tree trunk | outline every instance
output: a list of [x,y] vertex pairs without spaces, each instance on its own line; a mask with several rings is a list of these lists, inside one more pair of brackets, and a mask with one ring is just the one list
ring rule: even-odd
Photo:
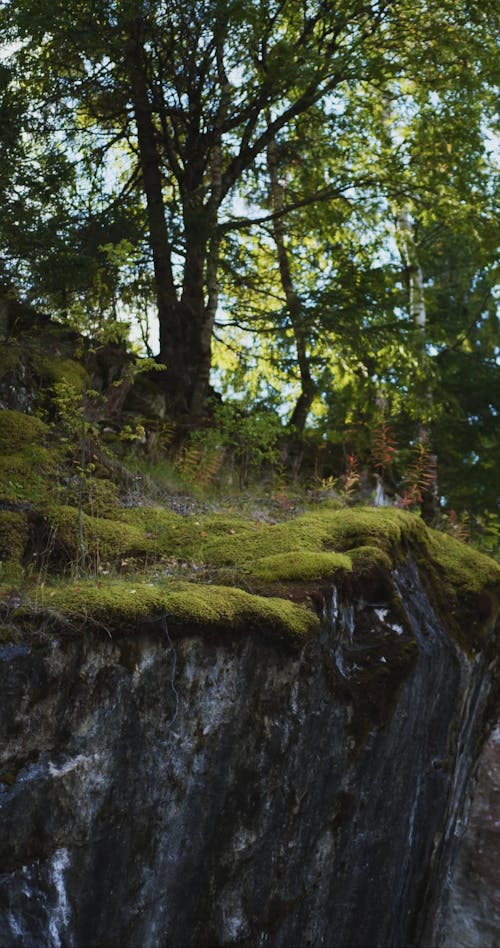
[[[294,336],[300,377],[301,391],[288,424],[301,433],[304,429],[315,393],[316,386],[311,374],[307,350],[307,333],[304,325],[302,305],[294,286],[285,239],[282,217],[277,215],[273,219],[273,233],[277,252],[280,277]],[[273,213],[279,215],[283,208],[283,188],[279,181],[276,140],[272,139],[267,148],[267,163],[270,182],[271,201]]]
[[[408,278],[409,312],[417,333],[417,342],[420,366],[423,368],[425,356],[426,334],[426,313],[424,279],[414,235],[414,227],[408,205],[396,209],[396,228],[397,240]],[[432,476],[432,485],[423,495],[421,507],[423,517],[428,522],[433,520],[438,510],[439,503],[437,473],[437,456],[432,450],[432,439],[429,423],[424,421],[420,427],[418,439],[430,447],[429,460]],[[431,409],[432,403],[432,392],[424,379],[421,380],[419,394]]]
[[151,105],[149,100],[142,46],[140,40],[140,24],[135,23],[132,29],[131,35],[126,47],[127,64],[129,72],[132,101],[137,132],[140,162],[147,205],[150,244],[152,252],[156,286],[160,332],[160,354],[164,346],[164,341],[169,329],[170,314],[178,301],[172,273],[171,250],[165,215],[162,174]]
[[148,86],[145,55],[141,39],[141,22],[135,20],[131,27],[126,52],[148,218],[150,244],[153,258],[158,307],[160,345],[159,360],[166,365],[165,387],[171,413],[176,417],[201,415],[206,410],[211,362],[211,341],[218,296],[217,287],[217,272],[219,241],[216,231],[216,222],[221,193],[221,160],[220,144],[212,148],[210,199],[204,204],[203,189],[207,155],[193,148],[176,175],[181,193],[184,221],[185,253],[182,286],[179,294],[173,279],[172,252],[166,220],[161,159],[158,147],[157,132]]

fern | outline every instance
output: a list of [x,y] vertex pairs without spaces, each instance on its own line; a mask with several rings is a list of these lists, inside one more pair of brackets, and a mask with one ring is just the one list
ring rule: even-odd
[[415,443],[412,450],[412,458],[403,480],[404,492],[399,505],[405,507],[412,507],[421,505],[425,495],[434,490],[437,477],[435,457],[431,454],[428,438],[422,435]]
[[397,445],[393,435],[392,430],[388,422],[383,417],[373,430],[371,434],[371,459],[373,466],[380,474],[383,477],[385,473],[391,466],[397,451]]
[[200,464],[196,480],[199,485],[205,487],[212,483],[216,477],[221,467],[224,456],[224,451],[220,448],[214,448],[205,451]]
[[453,508],[448,514],[446,528],[446,532],[462,543],[468,543],[471,535],[470,517],[467,511],[463,511],[459,516]]
[[341,478],[343,489],[343,493],[346,499],[350,500],[355,491],[359,485],[360,480],[359,461],[356,455],[353,453],[347,455],[347,464],[346,471]]
[[202,448],[196,445],[186,445],[175,459],[174,464],[180,475],[187,480],[195,481],[199,472],[199,468],[203,452]]
[[176,433],[176,427],[174,423],[168,420],[163,422],[159,435],[159,444],[164,451],[167,451],[171,446],[174,440]]

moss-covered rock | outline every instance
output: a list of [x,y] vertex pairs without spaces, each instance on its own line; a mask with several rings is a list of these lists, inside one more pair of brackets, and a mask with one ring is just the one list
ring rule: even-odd
[[[76,506],[77,479],[72,445],[60,446],[54,438],[50,452],[46,446],[50,429],[38,418],[12,410],[0,412],[0,499],[13,506],[21,501],[30,506],[30,543],[37,549],[32,527],[42,525],[51,543],[41,544],[50,567],[67,569],[76,560],[98,573],[103,564],[138,572],[140,578],[131,582],[95,582],[53,587],[53,605],[60,613],[75,617],[94,616],[98,621],[133,623],[159,613],[167,613],[173,621],[196,627],[251,629],[265,626],[293,637],[318,627],[314,608],[320,611],[327,584],[333,581],[347,597],[383,590],[390,597],[391,571],[410,554],[417,561],[441,614],[450,613],[465,640],[475,641],[482,612],[476,608],[479,598],[499,584],[500,568],[491,560],[447,536],[428,529],[420,518],[400,509],[340,508],[335,505],[319,505],[296,517],[276,523],[220,513],[183,516],[161,507],[121,508],[117,486],[107,477],[100,477],[98,464],[84,479],[81,514]],[[19,568],[29,538],[25,514],[6,510],[0,520],[0,559]],[[54,383],[72,378],[77,390],[86,382],[83,368],[69,359],[40,360],[39,371]],[[157,579],[168,561],[168,572],[185,574],[186,564],[201,580],[187,585],[159,585]],[[152,566],[155,583],[145,583],[145,576]],[[252,596],[252,589],[280,595]],[[310,602],[310,611],[291,602]],[[227,584],[216,586],[206,583],[208,578]],[[467,622],[473,633],[463,632]]]
[[276,597],[263,597],[250,594],[241,589],[194,584],[185,584],[183,588],[170,594],[166,599],[167,612],[173,620],[182,624],[194,624],[203,627],[212,626],[245,631],[273,631],[288,637],[299,638],[319,628],[319,620],[315,615],[303,607]]
[[48,431],[47,426],[38,418],[21,412],[5,409],[0,412],[0,453],[14,454],[23,449],[32,447],[41,444]]
[[298,550],[283,554],[277,554],[257,559],[252,568],[252,575],[256,578],[265,582],[284,581],[311,581],[329,577],[333,577],[341,571],[352,571],[352,562],[350,557],[344,554],[327,552],[312,552]]
[[500,584],[500,565],[494,560],[465,544],[446,534],[435,531],[428,531],[427,548],[428,554],[438,566],[442,574],[442,580],[448,588],[454,589],[457,594],[476,595],[488,588]]
[[121,518],[122,508],[119,501],[119,490],[117,485],[107,478],[87,477],[84,482],[83,487],[83,496],[84,512],[90,516],[96,516],[102,518],[119,520]]
[[368,544],[347,550],[347,554],[351,561],[353,571],[359,576],[369,573],[376,569],[389,573],[393,565],[390,555],[379,548],[379,547]]
[[70,358],[62,358],[59,356],[43,356],[39,355],[34,358],[34,368],[42,380],[49,384],[56,384],[65,383],[72,389],[78,392],[83,392],[88,383],[89,379],[88,374],[81,362]]
[[0,560],[5,564],[20,564],[25,551],[28,538],[28,525],[26,515],[20,512],[0,510]]
[[195,550],[199,550],[201,538],[201,529],[195,518],[181,516],[173,511],[157,507],[140,507],[121,510],[119,517],[120,521],[142,532],[143,536],[151,541],[149,547],[159,555],[164,554],[185,559],[191,559]]
[[299,639],[319,628],[318,617],[303,607],[281,599],[252,595],[240,589],[188,583],[172,583],[156,584],[140,582],[110,581],[99,580],[69,583],[42,590],[32,604],[38,608],[50,610],[74,620],[93,621],[109,627],[131,626],[165,615],[169,623],[206,632],[212,630],[273,632],[288,639]]
[[2,410],[0,414],[0,499],[13,502],[42,500],[46,495],[54,468],[54,462],[51,454],[43,443],[49,429],[41,420],[33,416],[12,410]]
[[396,509],[351,508],[346,510],[327,509],[313,510],[299,517],[279,524],[253,523],[244,529],[237,527],[223,536],[208,534],[203,546],[203,553],[206,561],[218,565],[234,566],[252,572],[256,562],[271,556],[294,554],[298,549],[303,553],[343,552],[353,548],[367,545],[391,555],[393,559],[400,555],[403,547],[412,542],[425,542],[426,527],[418,517]]
[[[154,552],[154,547],[143,530],[122,522],[87,515],[82,510],[81,521],[85,553],[95,561],[101,559],[107,560],[123,556],[143,556]],[[80,522],[78,509],[69,506],[61,505],[52,508],[50,512],[50,523],[56,534],[57,547],[63,547],[69,559],[76,558],[80,544],[79,530]]]
[[50,478],[55,472],[55,465],[54,460],[49,451],[41,446],[36,445],[11,454],[0,454],[0,500],[14,502],[25,502],[43,505],[52,486]]
[[255,522],[228,516],[224,514],[203,515],[184,517],[170,510],[158,507],[141,507],[123,510],[117,515],[120,520],[145,531],[146,536],[150,538],[158,555],[165,554],[183,559],[205,562],[220,566],[221,560],[211,555],[214,546],[224,548],[227,539],[228,545],[228,558],[227,565],[237,565],[237,559],[232,548],[232,541],[243,536],[253,536],[258,526]]

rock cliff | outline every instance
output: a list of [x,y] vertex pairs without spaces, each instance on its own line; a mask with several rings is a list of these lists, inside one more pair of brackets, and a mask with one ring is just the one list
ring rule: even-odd
[[480,758],[477,775],[471,786],[472,799],[463,824],[463,834],[458,841],[458,852],[449,886],[449,898],[444,900],[444,914],[439,927],[443,935],[444,948],[495,948],[500,937],[500,726],[497,725],[487,741]]
[[493,596],[477,593],[459,630],[452,605],[447,616],[437,583],[413,555],[410,545],[383,580],[327,581],[314,596],[320,624],[304,636],[268,635],[272,617],[227,624],[189,612],[171,614],[168,609],[107,624],[82,616],[30,612],[14,623],[0,648],[0,945],[5,946],[172,948],[222,945],[315,946],[434,946],[443,940],[443,899],[471,778],[494,710],[495,646]]

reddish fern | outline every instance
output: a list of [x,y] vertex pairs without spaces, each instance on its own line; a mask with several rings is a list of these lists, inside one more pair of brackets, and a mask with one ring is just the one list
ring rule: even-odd
[[414,507],[422,504],[424,497],[433,491],[437,477],[435,457],[431,454],[428,438],[423,434],[414,444],[410,463],[403,480],[404,492],[399,505],[405,507]]
[[397,445],[390,426],[383,417],[373,430],[371,434],[371,459],[373,466],[380,474],[383,477],[385,473],[391,466],[397,451]]

